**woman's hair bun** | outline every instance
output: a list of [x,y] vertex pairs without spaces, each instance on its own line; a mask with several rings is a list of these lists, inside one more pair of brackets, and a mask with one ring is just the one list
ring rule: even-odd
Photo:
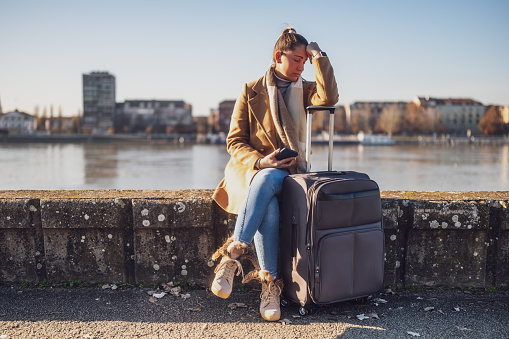
[[285,34],[297,34],[296,30],[292,27],[289,27],[285,29],[282,33],[282,35]]

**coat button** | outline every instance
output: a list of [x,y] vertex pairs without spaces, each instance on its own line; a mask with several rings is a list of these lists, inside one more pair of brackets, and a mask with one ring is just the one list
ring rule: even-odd
[[263,148],[259,149],[259,152],[264,152],[265,150],[266,149]]

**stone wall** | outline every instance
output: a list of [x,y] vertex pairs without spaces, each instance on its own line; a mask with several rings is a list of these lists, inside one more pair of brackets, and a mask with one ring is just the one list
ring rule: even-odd
[[[211,281],[215,264],[210,259],[211,255],[233,229],[235,217],[224,212],[211,200],[212,190],[142,191],[103,190],[99,191],[0,191],[0,283],[49,281],[54,282],[81,281],[91,283],[116,283],[149,284],[172,281],[183,281],[204,286]],[[439,286],[485,288],[492,287],[508,287],[509,280],[509,192],[418,192],[386,191],[382,193],[385,234],[385,284],[389,286]]]

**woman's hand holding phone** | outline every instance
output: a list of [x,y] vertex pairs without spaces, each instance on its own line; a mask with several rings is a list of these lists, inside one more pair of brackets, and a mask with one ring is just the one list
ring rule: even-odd
[[[296,155],[292,157],[285,158],[280,160],[277,159],[277,155],[283,150],[280,149],[276,149],[276,150],[260,160],[259,164],[259,168],[261,169],[266,168],[282,168],[280,169],[288,168],[296,164]],[[287,149],[288,150],[294,152],[298,154],[297,152]],[[294,154],[293,152],[292,155]]]

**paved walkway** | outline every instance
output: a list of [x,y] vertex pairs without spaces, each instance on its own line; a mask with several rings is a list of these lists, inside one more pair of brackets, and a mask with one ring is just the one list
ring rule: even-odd
[[283,309],[282,321],[273,323],[263,321],[258,312],[258,302],[259,290],[237,291],[227,300],[222,300],[203,290],[194,290],[182,293],[178,296],[168,294],[159,299],[148,296],[149,289],[133,288],[103,289],[98,287],[94,288],[19,289],[0,286],[0,338],[224,338],[462,338],[509,338],[509,291],[477,294],[458,291],[433,291],[417,292],[401,291],[376,295],[365,304],[347,302],[321,307],[303,318],[298,315],[298,306],[290,305]]

